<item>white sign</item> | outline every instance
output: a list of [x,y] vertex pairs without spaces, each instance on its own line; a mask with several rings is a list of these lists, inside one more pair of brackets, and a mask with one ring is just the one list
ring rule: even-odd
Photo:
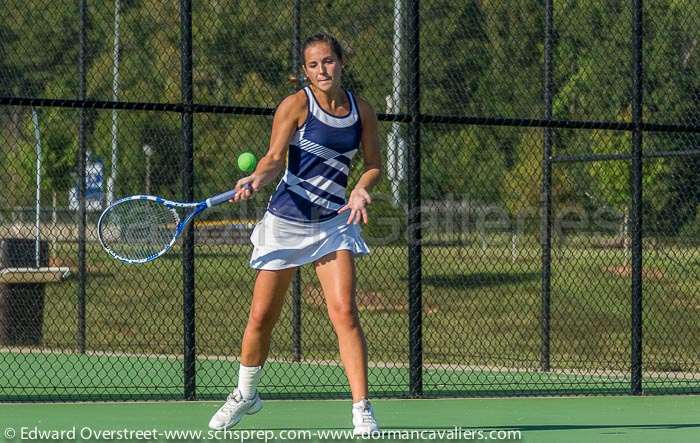
[[[86,210],[91,211],[98,211],[102,210],[102,205],[104,197],[103,185],[104,179],[104,166],[102,160],[97,158],[92,158],[88,152],[86,166],[86,190],[85,194],[86,204]],[[69,190],[69,208],[72,210],[79,210],[78,189],[77,185]]]

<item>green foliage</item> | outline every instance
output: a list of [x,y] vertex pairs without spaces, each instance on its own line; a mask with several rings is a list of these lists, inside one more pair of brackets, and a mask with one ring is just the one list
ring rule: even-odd
[[43,161],[45,178],[44,185],[46,189],[62,195],[66,195],[73,184],[70,175],[74,168],[74,164],[77,153],[77,147],[76,138],[68,132],[51,127],[43,132],[43,151],[44,157]]
[[[472,0],[448,5],[438,0],[421,1],[421,111],[428,114],[542,118],[544,114],[542,70],[544,51],[544,6],[542,0],[521,0],[515,3],[496,0]],[[298,71],[292,51],[292,6],[283,2],[246,0],[239,2],[198,2],[193,7],[194,100],[200,103],[273,107],[295,88],[287,79]],[[627,3],[565,0],[554,2],[554,119],[631,121],[632,58],[631,51],[632,14]],[[542,130],[424,125],[420,142],[424,199],[454,198],[505,205],[511,213],[540,206]],[[10,0],[0,16],[0,94],[74,99],[78,94],[78,4],[73,2],[41,8],[32,3]],[[697,35],[700,12],[689,0],[662,0],[644,3],[644,121],[697,123],[700,112],[700,46]],[[116,196],[143,191],[146,165],[143,145],[153,146],[151,191],[174,197],[180,195],[180,114],[139,111],[117,111],[115,134],[111,110],[85,111],[88,150],[105,161],[105,174],[110,175],[113,141],[118,149]],[[152,0],[121,0],[118,101],[180,102],[180,84],[179,11],[177,3]],[[335,34],[348,52],[344,83],[383,113],[392,90],[393,2],[302,2],[301,37],[323,30]],[[266,152],[270,131],[270,118],[196,114],[195,119],[195,194],[200,198],[229,187],[241,175],[234,165],[237,154],[250,150],[260,157]],[[644,181],[644,212],[649,232],[676,233],[691,219],[699,200],[697,161],[645,160]],[[585,206],[606,205],[624,212],[630,201],[629,166],[625,161],[559,165],[552,170],[555,201]],[[6,205],[31,201],[33,190],[34,143],[28,108],[3,109],[0,121],[2,138],[0,186],[13,190]],[[44,148],[44,191],[59,193],[59,204],[65,203],[76,163],[78,112],[58,109],[40,113]],[[87,97],[110,100],[113,94],[114,2],[88,4]],[[555,130],[553,138],[555,155],[585,153],[629,153],[632,146],[629,131]],[[695,135],[645,136],[645,152],[696,149],[700,141]],[[407,94],[407,60],[413,49],[403,45],[402,95]],[[386,181],[378,192],[389,192]]]
[[426,131],[421,145],[423,162],[422,178],[423,194],[427,200],[439,200],[448,197],[453,199],[486,202],[500,202],[500,180],[504,170],[504,161],[502,153],[497,147],[497,133],[487,129],[471,127],[464,127],[459,129],[450,128],[439,131]]
[[695,240],[700,239],[700,204],[695,209],[695,217],[690,219],[692,220],[685,225],[679,234],[683,238]]
[[475,2],[469,1],[455,7],[441,7],[438,2],[428,2],[423,11],[423,21],[430,26],[431,31],[422,34],[422,45],[430,49],[425,55],[423,83],[428,87],[424,89],[423,108],[426,112],[447,115],[461,114],[465,108],[473,109],[471,103],[475,98],[479,86],[489,65],[488,52],[484,50],[488,43],[486,12]]
[[527,135],[522,138],[521,143],[517,148],[516,153],[517,158],[515,166],[508,171],[503,177],[504,202],[510,215],[515,216],[539,207],[542,185],[542,165],[543,157],[538,143],[542,138],[542,130],[529,129]]

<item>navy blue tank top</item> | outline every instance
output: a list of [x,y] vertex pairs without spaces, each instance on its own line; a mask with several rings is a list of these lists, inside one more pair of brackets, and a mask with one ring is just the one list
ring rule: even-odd
[[289,145],[286,172],[269,201],[268,211],[275,215],[288,220],[302,222],[316,222],[330,219],[337,215],[337,210],[346,204],[346,188],[351,161],[358,150],[362,132],[360,115],[354,96],[346,90],[350,111],[345,116],[339,117],[329,114],[321,108],[310,88],[306,86],[305,91],[308,111],[306,121],[295,133]]

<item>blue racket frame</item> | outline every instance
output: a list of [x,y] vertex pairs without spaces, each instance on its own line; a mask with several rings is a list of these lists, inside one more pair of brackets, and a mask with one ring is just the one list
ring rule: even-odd
[[[136,195],[123,198],[115,202],[103,211],[97,223],[98,234],[98,238],[103,249],[114,258],[125,263],[134,264],[141,264],[150,262],[158,258],[170,250],[192,219],[205,210],[211,207],[224,203],[234,197],[237,191],[231,190],[198,202],[177,202],[168,200],[161,197],[148,195]],[[171,210],[178,221],[170,241],[162,250],[157,253],[142,259],[132,259],[118,255],[108,247],[102,236],[102,222],[104,217],[110,210],[118,205],[135,200],[149,200],[163,205]],[[180,220],[180,216],[175,209],[177,208],[194,208],[184,219]]]

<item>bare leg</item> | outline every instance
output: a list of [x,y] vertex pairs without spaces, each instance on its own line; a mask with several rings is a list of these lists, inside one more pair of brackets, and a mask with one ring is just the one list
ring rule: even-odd
[[360,324],[355,297],[355,272],[352,252],[345,250],[341,250],[328,255],[315,263],[315,269],[325,295],[329,316],[338,338],[341,360],[344,366],[352,394],[353,402],[366,398],[368,393],[367,378],[367,357],[365,337]]
[[242,340],[241,349],[240,363],[246,366],[261,366],[265,361],[269,352],[271,334],[281,312],[285,295],[296,268],[283,269],[285,270],[271,271],[262,270],[258,272],[255,283],[248,321]]
[[259,271],[256,277],[249,317],[243,337],[241,347],[239,378],[237,390],[229,396],[223,406],[214,415],[208,424],[211,429],[222,430],[234,425],[240,421],[243,415],[256,413],[263,407],[259,396],[255,395],[257,382],[263,372],[254,367],[263,365],[269,353],[271,333],[280,315],[285,294],[294,272],[293,268],[279,271]]

